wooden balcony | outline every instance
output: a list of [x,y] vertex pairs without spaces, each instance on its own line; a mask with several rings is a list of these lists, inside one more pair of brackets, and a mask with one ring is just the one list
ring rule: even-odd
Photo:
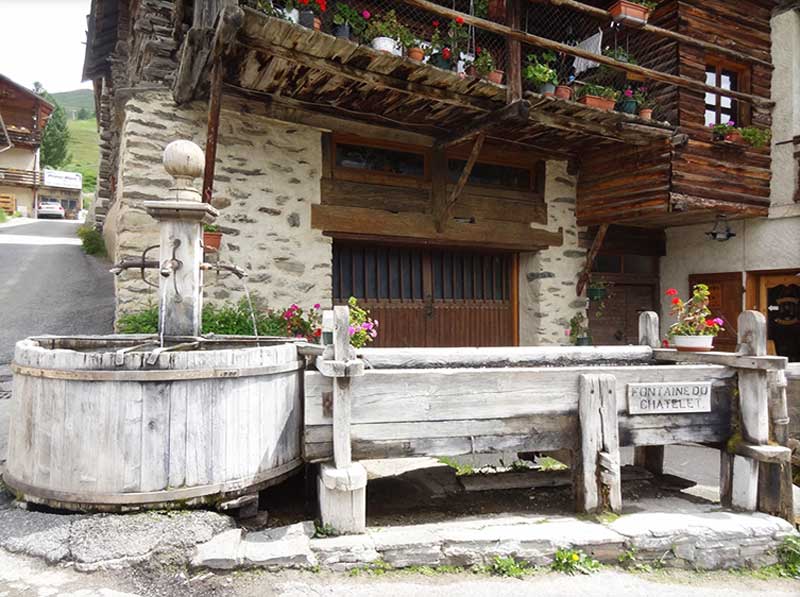
[[0,185],[5,186],[30,187],[31,188],[43,185],[43,178],[42,173],[31,170],[8,168],[0,167]]

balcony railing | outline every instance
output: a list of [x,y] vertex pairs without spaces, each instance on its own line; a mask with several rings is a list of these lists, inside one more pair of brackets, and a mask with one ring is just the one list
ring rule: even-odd
[[30,170],[0,167],[0,185],[12,186],[35,187],[44,187],[75,190],[80,190],[82,187],[82,177],[79,173],[51,170],[38,171]]
[[0,185],[32,187],[41,186],[43,178],[41,172],[30,170],[7,168],[0,167]]

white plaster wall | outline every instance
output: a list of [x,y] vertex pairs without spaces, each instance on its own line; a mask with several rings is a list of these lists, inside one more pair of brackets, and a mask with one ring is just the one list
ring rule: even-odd
[[[219,224],[224,235],[219,259],[245,268],[250,274],[248,279],[250,290],[258,296],[262,306],[280,308],[296,302],[302,306],[331,303],[331,241],[310,227],[311,205],[320,201],[321,147],[320,133],[315,130],[230,111],[224,107],[221,118],[213,205],[220,210]],[[189,139],[202,146],[205,139],[206,112],[204,103],[197,103],[182,107],[175,106],[170,92],[141,93],[126,103],[122,133],[116,200],[106,219],[104,234],[113,259],[138,256],[146,246],[158,244],[156,224],[141,205],[145,200],[167,198],[172,181],[161,165],[161,155],[167,144],[176,139]],[[132,269],[116,279],[117,314],[138,310],[157,301],[157,291],[143,283]],[[243,295],[241,282],[230,274],[207,273],[205,277],[205,299],[210,302],[238,301]]]
[[579,246],[575,211],[577,181],[576,177],[568,174],[566,162],[551,161],[547,163],[546,174],[545,199],[548,210],[548,230],[555,231],[563,227],[565,244],[539,252],[520,255],[519,305],[520,315],[520,345],[569,345],[570,340],[566,333],[571,318],[577,313],[586,311],[586,298],[576,296],[577,281],[585,262],[587,251]]
[[31,216],[33,215],[34,205],[34,193],[32,189],[22,187],[8,186],[0,185],[0,194],[7,194],[15,197],[17,209],[22,215]]
[[[684,296],[688,294],[688,277],[692,274],[741,272],[800,268],[800,206],[793,201],[797,185],[797,164],[793,156],[793,144],[775,145],[800,133],[800,13],[791,11],[773,18],[773,60],[775,67],[773,78],[773,98],[776,103],[773,114],[773,128],[771,208],[770,217],[730,222],[731,228],[738,236],[724,243],[711,240],[704,234],[712,228],[710,224],[667,229],[667,256],[661,259],[661,288],[677,288]],[[670,306],[666,297],[662,297],[662,313],[669,313]]]
[[11,168],[29,170],[35,170],[36,158],[36,152],[33,150],[15,147],[0,154],[0,167],[7,168]]

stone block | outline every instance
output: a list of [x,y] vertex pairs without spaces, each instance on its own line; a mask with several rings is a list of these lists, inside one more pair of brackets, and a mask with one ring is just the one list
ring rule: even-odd
[[242,564],[247,567],[281,568],[286,567],[311,567],[317,565],[317,559],[310,546],[310,540],[314,532],[313,522],[306,522],[279,528],[247,534],[240,545]]
[[233,529],[222,533],[205,543],[198,545],[191,560],[191,566],[226,570],[235,569],[241,562],[241,555],[242,529]]
[[311,540],[311,549],[316,555],[320,563],[329,566],[337,564],[366,564],[378,560],[380,556],[375,548],[374,542],[371,536],[365,534],[316,539]]
[[[349,467],[346,474],[329,464],[321,465],[318,481],[318,489],[320,514],[323,525],[328,525],[341,534],[357,534],[366,532],[366,472],[362,465],[356,463]],[[346,485],[351,488],[345,490]]]

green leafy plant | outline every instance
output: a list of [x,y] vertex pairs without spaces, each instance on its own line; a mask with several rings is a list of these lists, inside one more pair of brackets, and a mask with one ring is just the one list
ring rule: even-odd
[[782,576],[798,579],[800,579],[800,539],[796,536],[790,536],[785,539],[783,544],[778,548],[778,555],[782,572]]
[[527,63],[523,71],[523,77],[535,85],[542,86],[540,85],[549,84],[558,85],[558,74],[554,67],[556,60],[556,56],[553,52],[547,51],[540,55],[530,54],[527,57]]
[[570,338],[571,343],[575,345],[577,344],[579,339],[589,337],[589,327],[585,315],[582,313],[577,313],[571,318],[567,332]]
[[452,57],[458,60],[462,51],[467,51],[469,44],[469,29],[464,24],[463,18],[459,17],[449,22],[446,28],[442,26],[441,22],[437,19],[432,20],[432,24],[434,31],[428,51],[429,55],[440,54],[448,61]]
[[488,0],[473,0],[473,16],[484,19],[488,18]]
[[414,38],[409,29],[399,22],[395,10],[393,9],[387,12],[381,17],[369,19],[365,34],[365,38],[371,40],[380,37],[385,37],[393,39],[404,46],[409,47],[414,43]]
[[496,67],[493,56],[488,50],[479,47],[475,49],[477,55],[475,59],[472,63],[477,72],[480,76],[485,76],[494,71]]
[[672,306],[671,315],[679,320],[674,324],[669,329],[669,336],[716,336],[723,330],[724,320],[718,317],[713,318],[711,310],[709,309],[710,293],[708,286],[703,284],[698,284],[693,287],[691,298],[685,302],[678,296],[678,291],[673,288],[668,289],[665,294],[671,298]]
[[470,465],[463,465],[452,458],[448,457],[442,457],[438,459],[439,463],[446,465],[455,470],[456,476],[469,476],[475,474],[475,469]]
[[358,300],[354,297],[350,297],[347,304],[350,308],[350,324],[349,328],[350,340],[351,345],[355,348],[361,348],[370,343],[377,337],[379,322],[371,318],[369,312],[358,305]]
[[551,472],[567,470],[569,467],[565,464],[551,457],[546,456],[544,457],[540,457],[536,459],[536,467],[540,470],[546,472]]
[[597,572],[602,566],[598,561],[579,550],[559,549],[556,553],[551,568],[553,571],[565,573],[571,575],[578,573],[588,575]]
[[0,223],[3,223],[7,221],[8,217],[6,213],[3,209],[0,209]]
[[204,232],[215,233],[220,231],[220,229],[218,225],[214,224],[204,224],[203,226],[203,230]]
[[340,535],[340,534],[332,525],[328,524],[323,524],[318,521],[314,522],[315,531],[313,537],[316,538],[321,538],[336,537]]
[[368,25],[368,18],[372,15],[366,10],[360,12],[348,4],[341,2],[337,2],[332,22],[336,25],[340,25],[349,24],[352,34],[359,39],[363,39]]
[[654,10],[657,6],[659,2],[652,0],[628,0],[635,4],[637,4],[645,7],[649,10]]
[[633,98],[636,102],[640,109],[651,109],[655,108],[655,103],[652,99],[649,93],[649,89],[646,87],[640,87],[633,93]]
[[494,576],[513,578],[520,578],[534,570],[526,561],[517,560],[512,556],[504,557],[497,556],[493,559],[492,563],[485,567],[485,572]]
[[612,48],[608,47],[603,50],[603,55],[621,62],[633,65],[637,65],[638,63],[635,57],[627,50],[621,47]]
[[738,131],[734,121],[729,121],[726,123],[712,124],[708,126],[712,131],[714,138],[720,140],[733,133]]
[[77,234],[81,241],[84,252],[91,255],[105,256],[107,252],[102,234],[97,229],[90,225],[83,225],[78,229]]
[[580,87],[575,94],[577,98],[588,96],[594,96],[609,99],[617,100],[620,94],[619,91],[613,88],[597,84],[587,84]]
[[393,570],[393,567],[388,563],[383,560],[377,560],[366,566],[361,568],[356,568],[350,571],[350,576],[359,576],[362,574],[367,574],[375,576],[381,576]]
[[747,143],[756,148],[760,148],[765,146],[771,141],[771,131],[765,128],[749,126],[749,127],[740,128],[739,131]]
[[[273,2],[270,0],[256,0],[251,5],[259,11],[271,17],[285,18],[285,14],[281,10],[274,6]],[[286,10],[292,10],[289,6],[290,0],[287,3]]]

